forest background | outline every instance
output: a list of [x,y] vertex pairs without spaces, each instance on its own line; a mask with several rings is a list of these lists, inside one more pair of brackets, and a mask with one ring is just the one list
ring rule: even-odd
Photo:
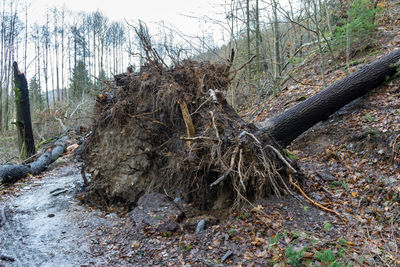
[[[213,5],[215,14],[200,16],[188,14],[181,16],[200,22],[211,30],[200,30],[194,37],[162,22],[149,27],[153,46],[167,64],[172,65],[184,59],[206,60],[218,65],[229,57],[232,48],[236,51],[234,66],[238,68],[247,62],[246,69],[239,74],[226,95],[231,104],[238,112],[245,110],[270,97],[274,97],[290,83],[302,83],[294,77],[294,70],[314,58],[318,58],[318,67],[313,71],[322,77],[317,90],[327,87],[325,76],[329,65],[346,70],[356,55],[375,45],[376,27],[391,11],[389,2],[380,2],[368,0],[341,1],[337,0],[308,0],[280,2],[273,0],[232,0]],[[15,121],[14,94],[12,76],[12,62],[17,61],[22,72],[26,73],[29,85],[34,134],[38,143],[73,126],[89,124],[94,97],[99,94],[115,74],[125,72],[129,65],[137,72],[144,56],[144,51],[134,32],[137,21],[112,21],[100,11],[88,13],[68,10],[65,6],[49,8],[40,16],[44,22],[35,21],[30,14],[32,2],[28,1],[3,0],[0,7],[0,129],[5,145],[14,139]],[[3,146],[1,153],[12,156],[13,147]],[[217,32],[209,25],[216,25],[222,30]],[[7,155],[3,161],[8,161]]]

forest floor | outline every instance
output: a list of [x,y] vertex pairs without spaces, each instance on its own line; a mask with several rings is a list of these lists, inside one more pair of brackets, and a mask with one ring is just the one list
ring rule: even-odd
[[[196,216],[182,221],[182,226],[190,219],[194,224],[194,228],[181,227],[175,232],[157,232],[134,224],[130,216],[118,216],[113,210],[99,211],[81,203],[82,186],[80,173],[75,163],[66,156],[58,160],[52,170],[42,176],[26,178],[11,186],[0,188],[0,266],[212,266],[400,266],[400,170],[400,79],[397,77],[383,86],[349,104],[323,122],[317,124],[293,142],[288,148],[288,152],[295,158],[307,178],[302,188],[310,198],[336,213],[330,212],[315,206],[301,196],[271,197],[239,211],[232,211],[227,218],[208,219],[209,223],[203,231],[195,231],[196,225],[204,216]],[[316,59],[305,64],[295,78],[303,83],[290,84],[280,92],[278,96],[259,103],[254,102],[243,114],[249,120],[258,121],[274,115],[314,94],[321,83],[321,77],[316,72],[318,63]],[[380,27],[375,48],[357,56],[352,65],[345,68],[350,72],[400,46],[400,27],[399,22]],[[342,69],[336,69],[332,62],[327,77],[328,85],[346,75]]]

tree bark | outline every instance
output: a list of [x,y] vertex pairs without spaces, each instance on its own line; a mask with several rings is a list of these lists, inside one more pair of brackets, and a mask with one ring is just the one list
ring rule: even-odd
[[397,71],[397,63],[400,58],[400,48],[389,53],[380,59],[370,64],[334,83],[325,89],[297,105],[270,119],[260,123],[261,129],[267,132],[282,146],[286,146],[301,134],[320,121],[324,120],[342,107],[380,85],[394,75]]
[[20,117],[17,116],[17,123],[21,140],[21,145],[20,149],[22,158],[29,157],[35,154],[35,148],[32,128],[30,108],[28,87],[26,78],[24,74],[19,71],[18,66],[16,62],[13,63],[14,78],[16,94],[16,103],[18,112]]
[[63,154],[66,148],[69,137],[65,136],[55,142],[53,148],[49,149],[43,154],[39,157],[33,162],[29,164],[12,164],[0,165],[0,183],[13,183],[25,177],[29,173],[34,175],[38,174],[47,169],[47,167],[59,157]]

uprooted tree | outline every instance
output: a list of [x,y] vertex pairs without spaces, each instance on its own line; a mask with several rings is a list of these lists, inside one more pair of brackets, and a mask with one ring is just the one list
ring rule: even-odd
[[214,64],[202,63],[186,60],[172,67],[167,67],[152,48],[150,39],[139,28],[138,33],[147,56],[147,63],[141,67],[140,72],[116,75],[114,84],[97,97],[93,130],[84,147],[82,156],[86,164],[86,170],[92,174],[88,197],[90,201],[104,205],[121,203],[133,207],[140,196],[146,192],[157,191],[173,196],[179,195],[205,209],[226,207],[246,201],[252,201],[270,194],[291,193],[291,184],[301,182],[302,177],[298,170],[295,162],[287,157],[282,148],[307,129],[364,93],[382,83],[387,76],[392,76],[397,69],[393,64],[397,62],[400,56],[400,49],[393,52],[376,62],[332,85],[325,90],[297,106],[270,120],[265,129],[261,129],[241,119],[225,99],[223,92],[228,87],[236,72],[229,60],[227,64]]

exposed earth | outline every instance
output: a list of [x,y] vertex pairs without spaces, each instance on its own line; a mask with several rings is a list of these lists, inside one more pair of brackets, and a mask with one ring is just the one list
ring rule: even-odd
[[[57,160],[55,169],[48,172],[41,177],[28,177],[2,193],[5,198],[1,201],[0,266],[124,266],[179,265],[212,266],[217,265],[225,255],[225,263],[257,262],[249,259],[241,259],[248,247],[237,244],[239,240],[255,242],[262,248],[261,243],[266,237],[279,232],[282,227],[302,232],[312,232],[322,230],[325,222],[335,220],[332,216],[308,204],[300,197],[271,198],[258,203],[265,208],[265,212],[259,206],[241,214],[234,212],[231,220],[221,221],[213,216],[205,215],[178,200],[161,199],[157,203],[157,196],[153,196],[140,202],[138,208],[121,218],[117,214],[98,210],[82,204],[81,199],[83,183],[79,167],[67,157]],[[167,217],[171,212],[178,211],[181,218],[176,218],[176,224],[159,227],[165,220],[156,217]],[[195,231],[201,219],[205,221],[204,230]],[[330,231],[329,235],[337,235],[340,226]],[[243,232],[243,224],[250,227]],[[169,206],[165,210],[155,208]]]

